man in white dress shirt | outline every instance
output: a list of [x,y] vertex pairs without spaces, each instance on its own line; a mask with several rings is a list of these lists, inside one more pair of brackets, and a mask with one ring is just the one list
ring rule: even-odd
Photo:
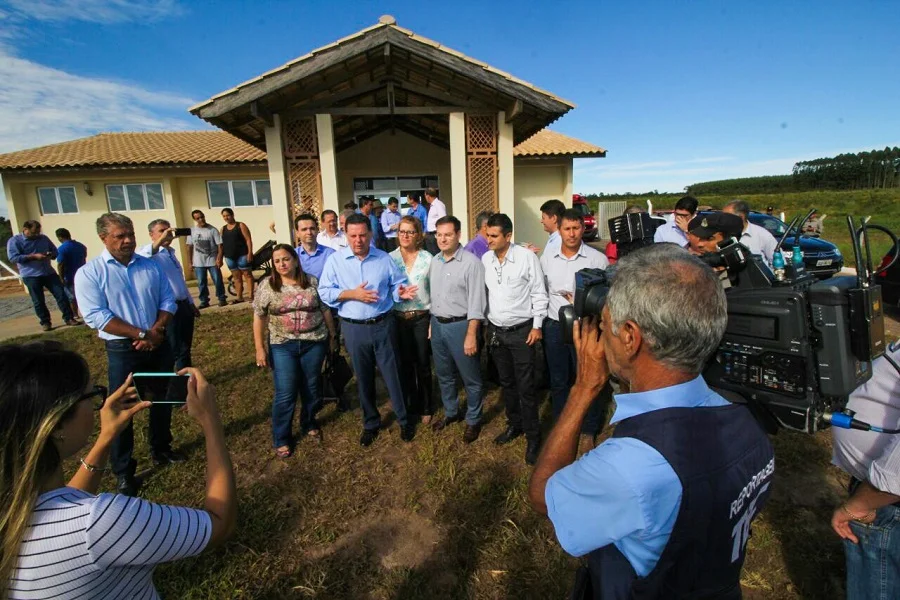
[[428,206],[428,211],[425,230],[426,232],[425,243],[425,247],[432,255],[436,255],[440,250],[436,241],[436,231],[437,221],[441,218],[447,215],[446,206],[438,197],[438,192],[434,187],[429,187],[425,192],[425,199]]
[[688,245],[687,231],[688,225],[693,217],[696,215],[699,203],[696,199],[691,196],[684,196],[675,204],[672,220],[658,227],[654,235],[654,243],[669,242],[674,243],[684,248]]
[[[573,209],[563,211],[560,221],[559,240],[555,246],[548,245],[540,260],[547,285],[549,300],[548,315],[543,324],[543,343],[549,381],[553,418],[558,419],[564,407],[577,373],[575,347],[564,342],[562,327],[559,320],[559,312],[561,308],[572,303],[575,289],[575,274],[582,269],[606,269],[609,264],[607,257],[595,249],[583,243],[584,222],[581,213]],[[583,423],[581,444],[585,450],[592,449],[597,435],[602,427],[607,407],[611,399],[612,389],[607,385],[594,401]]]
[[541,223],[544,230],[549,236],[546,244],[544,248],[544,252],[550,252],[559,247],[560,243],[560,231],[561,220],[566,208],[562,201],[555,199],[544,202],[540,207],[541,217]]
[[771,265],[774,252],[778,242],[771,233],[763,227],[749,222],[748,217],[751,210],[749,204],[742,200],[736,199],[727,203],[722,212],[738,215],[743,221],[743,232],[739,241],[749,249],[751,253],[762,256],[767,265]]
[[348,242],[344,233],[338,226],[338,215],[334,210],[328,209],[321,213],[322,230],[317,235],[316,240],[319,245],[329,247],[336,251],[338,251],[348,246]]
[[540,447],[540,428],[534,382],[535,358],[535,345],[542,337],[542,325],[547,314],[548,298],[540,262],[533,252],[511,242],[513,224],[507,215],[500,213],[489,217],[486,235],[490,250],[481,258],[485,268],[485,281],[488,293],[488,343],[497,369],[507,416],[507,429],[493,441],[497,444],[505,444],[525,433],[527,441],[525,460],[529,464],[535,464]]

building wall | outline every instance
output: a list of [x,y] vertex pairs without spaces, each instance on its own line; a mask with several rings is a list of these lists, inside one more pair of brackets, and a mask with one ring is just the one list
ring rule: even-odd
[[[104,248],[96,232],[95,222],[100,215],[109,211],[105,185],[116,183],[162,183],[166,207],[161,210],[127,211],[123,213],[134,221],[138,245],[148,244],[147,224],[154,219],[163,218],[178,227],[190,227],[193,223],[189,213],[196,208],[203,209],[210,224],[220,227],[224,224],[218,209],[210,209],[205,181],[228,179],[268,179],[266,167],[227,168],[185,169],[171,168],[124,170],[97,170],[72,172],[64,174],[42,173],[24,175],[8,174],[3,176],[14,231],[19,233],[25,220],[33,219],[41,221],[43,232],[55,242],[54,230],[61,227],[67,228],[74,238],[87,246],[89,258],[99,255]],[[42,215],[36,189],[46,186],[74,186],[79,213]],[[271,207],[248,207],[235,209],[236,218],[247,223],[251,230],[255,247],[274,237],[268,227],[272,212]],[[187,252],[182,240],[176,243],[181,253],[182,263],[187,267]],[[92,196],[85,191],[85,182],[91,187]],[[193,276],[188,267],[187,276]]]
[[571,206],[571,188],[572,158],[561,159],[515,160],[514,183],[515,213],[513,239],[518,242],[531,242],[543,248],[548,238],[540,222],[540,206],[546,201],[552,199],[560,199],[567,207]]
[[438,175],[440,183],[440,198],[447,206],[448,213],[453,215],[452,202],[452,189],[450,169],[450,151],[400,131],[392,135],[389,130],[338,153],[336,157],[339,203],[341,207],[353,199],[353,179],[359,177],[397,176],[408,175]]

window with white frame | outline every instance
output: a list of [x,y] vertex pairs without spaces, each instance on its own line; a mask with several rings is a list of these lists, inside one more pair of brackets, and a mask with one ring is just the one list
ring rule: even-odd
[[75,188],[71,186],[63,186],[61,187],[42,187],[37,189],[38,196],[42,215],[57,214],[69,214],[78,213],[78,207]]
[[220,181],[208,181],[207,185],[210,208],[267,206],[272,204],[269,180],[222,180]]
[[109,209],[113,212],[159,210],[163,210],[165,205],[161,183],[137,183],[135,184],[108,184],[106,187]]

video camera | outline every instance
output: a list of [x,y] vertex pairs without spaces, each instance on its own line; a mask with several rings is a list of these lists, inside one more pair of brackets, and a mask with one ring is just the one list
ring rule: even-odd
[[608,219],[608,224],[611,241],[616,245],[618,258],[620,258],[638,249],[652,244],[655,232],[660,223],[646,212],[639,213],[629,213]]
[[[875,284],[875,277],[894,263],[873,270],[867,230],[873,229],[884,232],[897,244],[897,237],[886,228],[865,223],[856,229],[852,217],[847,217],[856,259],[857,276],[838,276],[822,281],[804,271],[801,260],[786,266],[784,279],[779,280],[768,266],[734,239],[721,241],[718,251],[701,257],[707,264],[725,269],[731,286],[726,290],[728,319],[725,335],[703,373],[708,384],[732,402],[745,403],[769,432],[784,428],[813,433],[827,425],[833,416],[850,419],[853,415],[842,415],[849,394],[871,377],[871,362],[885,352],[884,323],[880,286]],[[560,309],[560,321],[570,341],[572,322],[582,316],[600,314],[614,274],[587,268],[577,273],[574,304]],[[795,217],[776,247],[777,254],[790,231],[800,231]],[[866,261],[862,257],[861,240],[865,247]]]

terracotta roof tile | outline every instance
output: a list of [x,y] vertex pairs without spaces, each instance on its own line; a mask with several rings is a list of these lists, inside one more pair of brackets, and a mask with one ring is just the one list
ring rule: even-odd
[[[223,131],[185,131],[181,132],[105,133],[61,143],[0,155],[0,171],[53,168],[105,167],[111,166],[219,164],[228,163],[259,163],[267,161],[265,152]],[[553,131],[544,129],[514,148],[514,157],[565,156],[602,156],[606,153],[602,148]]]
[[565,135],[548,129],[544,129],[513,148],[515,157],[568,156],[601,157],[606,155],[606,150],[600,147]]
[[265,152],[227,133],[219,131],[185,131],[181,132],[107,133],[61,143],[0,155],[0,170],[53,168],[98,167],[120,165],[207,164],[226,163],[258,163],[266,160]]

